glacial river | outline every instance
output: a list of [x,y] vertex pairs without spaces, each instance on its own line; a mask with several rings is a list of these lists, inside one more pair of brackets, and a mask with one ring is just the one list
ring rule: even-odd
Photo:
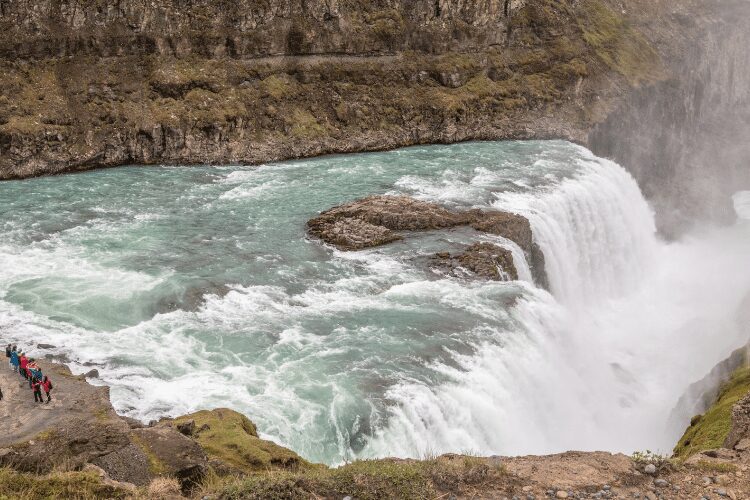
[[[672,244],[658,240],[652,213],[632,177],[619,166],[571,143],[534,141],[415,147],[391,152],[337,156],[254,167],[127,167],[61,176],[0,183],[0,342],[15,341],[39,355],[49,352],[31,346],[52,343],[78,373],[97,367],[119,413],[144,420],[214,407],[229,407],[249,415],[264,435],[292,448],[308,459],[334,464],[360,457],[421,456],[449,451],[488,454],[519,454],[581,449],[669,451],[692,415],[670,415],[686,388],[748,339],[747,324],[739,317],[750,292],[750,220],[721,228],[703,228]],[[342,253],[307,237],[304,222],[324,209],[371,194],[405,194],[454,208],[497,208],[527,215],[546,258],[550,290],[539,289],[526,271],[517,282],[484,282],[447,277],[429,269],[425,261],[437,251],[454,251],[479,239],[506,245],[507,241],[467,229],[419,233],[380,249]],[[745,197],[737,197],[738,212],[747,214]]]

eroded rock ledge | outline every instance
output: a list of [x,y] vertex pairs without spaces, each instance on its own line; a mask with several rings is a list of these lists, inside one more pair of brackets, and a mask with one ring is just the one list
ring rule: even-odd
[[[517,244],[525,254],[538,283],[545,284],[543,253],[534,242],[530,222],[523,216],[508,212],[479,210],[451,211],[437,204],[418,200],[405,196],[376,195],[329,209],[308,222],[308,228],[311,235],[341,250],[358,250],[375,247],[401,240],[407,232],[447,229],[468,225],[478,231],[503,237]],[[482,277],[499,280],[504,278],[517,279],[518,273],[511,252],[499,246],[488,243],[479,243],[468,247],[463,254],[453,256],[441,252],[435,256],[436,265],[451,268],[460,266]],[[497,271],[499,265],[505,273]]]

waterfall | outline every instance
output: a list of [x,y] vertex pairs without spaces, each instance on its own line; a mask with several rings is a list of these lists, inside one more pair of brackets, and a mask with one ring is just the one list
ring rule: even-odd
[[[668,453],[684,428],[667,427],[670,412],[691,381],[699,379],[732,350],[747,341],[739,327],[730,319],[738,310],[741,298],[750,290],[750,271],[745,261],[750,252],[750,234],[740,226],[709,230],[672,244],[658,241],[653,214],[633,178],[618,164],[588,154],[581,158],[578,173],[551,186],[524,193],[497,193],[494,207],[526,215],[532,224],[535,240],[543,250],[552,294],[530,287],[512,311],[513,325],[487,333],[473,356],[457,356],[456,365],[440,367],[450,376],[450,382],[434,387],[410,380],[391,389],[387,396],[396,402],[387,425],[370,440],[364,456],[418,456],[451,451],[469,451],[485,454],[518,454],[603,449],[626,452],[649,448]],[[681,415],[682,426],[691,415]]]

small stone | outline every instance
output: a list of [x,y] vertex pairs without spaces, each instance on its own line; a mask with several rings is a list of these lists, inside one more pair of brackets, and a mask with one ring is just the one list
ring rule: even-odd
[[704,476],[702,479],[704,486],[708,486],[708,485],[712,484],[712,482],[711,478],[707,477]]
[[527,500],[536,500],[536,497],[532,494],[528,494],[526,497]]
[[609,491],[611,488],[611,486],[605,484],[602,489],[606,491]]
[[533,488],[532,486],[529,485],[522,487],[522,489],[523,492],[528,492],[532,490]]
[[665,487],[669,485],[669,484],[666,480],[662,479],[655,479],[654,482],[655,486],[660,487]]
[[735,492],[732,490],[727,490],[727,496],[732,500],[737,500],[737,496]]
[[568,492],[567,492],[563,490],[558,490],[556,493],[556,498],[568,498],[569,496]]
[[352,500],[352,497],[350,496],[346,496],[341,500]]
[[727,493],[728,492],[724,489],[720,488],[715,491],[719,496],[725,497],[728,496]]
[[653,464],[647,464],[644,468],[644,472],[648,474],[655,474],[656,472],[656,466]]

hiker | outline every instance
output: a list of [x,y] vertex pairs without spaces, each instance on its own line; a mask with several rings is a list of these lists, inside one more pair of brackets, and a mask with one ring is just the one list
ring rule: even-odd
[[6,357],[9,363],[9,366],[11,370],[13,369],[13,365],[11,361],[12,344],[8,344],[6,348]]
[[44,403],[41,391],[41,381],[37,380],[34,380],[31,387],[34,393],[34,400],[35,402]]
[[14,372],[17,372],[19,368],[19,359],[16,346],[14,345],[12,348],[10,361],[12,368]]
[[20,352],[19,359],[19,368],[22,378],[27,379],[28,377],[27,371],[28,359],[23,352]]
[[29,380],[31,386],[32,380],[42,380],[42,371],[38,366],[34,358],[31,358],[27,366],[27,373]]
[[53,388],[53,385],[51,381],[48,376],[44,376],[44,377],[41,384],[44,391],[46,395],[47,399],[46,403],[50,403],[51,399],[50,393]]

